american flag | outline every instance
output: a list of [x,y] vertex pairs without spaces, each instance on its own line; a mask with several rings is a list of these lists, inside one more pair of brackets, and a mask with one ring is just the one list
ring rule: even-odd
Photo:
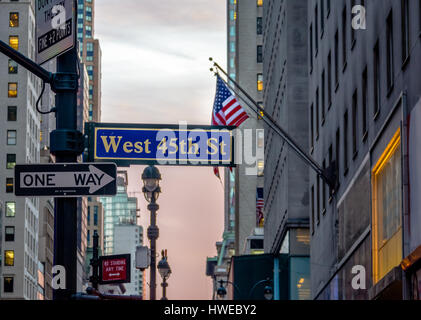
[[237,127],[241,125],[245,121],[249,118],[249,117],[237,100],[232,92],[228,88],[220,77],[221,76],[217,75],[217,86],[212,117],[212,125],[221,126],[233,126]]
[[[233,94],[226,85],[219,75],[217,75],[217,85],[215,98],[212,116],[212,125],[221,126],[233,126],[238,127],[245,121],[249,118],[248,114],[244,110],[239,103]],[[221,180],[221,178],[218,167],[214,167],[214,173],[216,177]],[[229,169],[232,171],[232,168]]]
[[256,216],[257,226],[259,227],[263,227],[264,217],[263,211],[264,205],[264,196],[263,198],[264,193],[264,189],[262,188],[257,188],[256,201]]

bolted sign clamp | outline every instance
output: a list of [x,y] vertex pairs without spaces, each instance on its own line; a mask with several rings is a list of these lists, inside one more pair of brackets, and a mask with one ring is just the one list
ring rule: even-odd
[[50,147],[50,151],[54,156],[58,153],[65,154],[82,154],[84,150],[84,136],[80,131],[74,130],[59,129],[54,131],[50,133],[50,140],[51,138]]
[[55,93],[76,92],[78,91],[78,85],[79,75],[75,73],[58,72],[52,75],[51,88]]

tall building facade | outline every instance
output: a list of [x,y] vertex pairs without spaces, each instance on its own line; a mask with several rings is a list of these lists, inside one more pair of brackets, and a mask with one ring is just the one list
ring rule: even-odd
[[[236,130],[241,146],[241,162],[235,170],[225,170],[225,217],[227,229],[234,231],[235,245],[235,254],[245,254],[249,245],[249,237],[255,235],[255,229],[260,227],[256,215],[256,202],[257,188],[263,188],[263,170],[264,166],[263,151],[263,144],[264,138],[262,121],[247,107],[247,103],[238,96],[240,102],[251,117]],[[261,103],[263,90],[262,59],[262,16],[263,12],[262,1],[240,1],[227,0],[227,57],[228,65],[227,70],[230,77],[238,83],[256,101]],[[250,155],[255,155],[256,159],[250,162]],[[235,89],[234,85],[230,83],[231,88]]]
[[[416,143],[420,140],[419,114],[421,109],[419,78],[421,67],[421,45],[419,36],[421,29],[421,5],[419,1],[405,0],[401,1],[387,0],[353,1],[346,0],[324,1],[308,0],[309,84],[310,152],[318,162],[336,168],[336,187],[332,191],[311,171],[309,184],[311,227],[312,298],[319,299],[407,299],[420,297],[421,289],[419,282],[419,255],[421,240],[414,230],[420,229],[420,213],[410,208],[419,208],[418,183],[420,173]],[[356,273],[365,272],[362,282],[366,288],[353,288],[352,280]],[[361,16],[365,13],[366,28],[361,28]]]
[[135,261],[136,257],[136,246],[143,246],[143,228],[135,223],[122,223],[114,226],[114,233],[113,254],[131,254],[131,267],[130,265],[131,283],[125,283],[126,290],[125,295],[138,295],[143,296],[143,289],[144,275],[143,271],[136,269],[136,265]]
[[[0,144],[0,152],[2,156],[0,168],[0,174],[2,187],[0,191],[0,201],[5,208],[1,218],[2,235],[0,245],[1,254],[0,295],[1,299],[37,299],[38,285],[38,224],[40,203],[38,198],[18,198],[14,196],[14,167],[16,163],[40,163],[40,116],[35,109],[35,103],[41,90],[41,81],[26,70],[4,55],[0,55],[0,121],[1,135],[4,139]],[[35,19],[32,1],[1,1],[0,6],[0,39],[31,59],[35,57]]]
[[89,82],[89,121],[100,122],[101,120],[101,50],[99,40],[94,38],[95,0],[78,0],[77,17],[77,36],[79,43],[80,54],[82,61],[86,66],[88,72]]
[[[84,124],[89,121],[100,122],[101,118],[101,50],[99,40],[94,38],[94,34],[95,0],[77,0],[77,34],[80,63],[80,86],[78,96],[78,130],[84,133]],[[90,255],[86,255],[88,250],[91,254],[92,249],[88,244],[87,209],[92,206],[89,199],[81,198],[78,202],[78,282],[85,282],[88,277],[88,272],[86,262]],[[89,198],[96,203],[97,198]]]
[[[265,233],[265,253],[288,255],[289,263],[288,277],[290,281],[288,299],[310,299],[310,272],[309,205],[309,167],[270,127],[265,124]],[[296,142],[304,150],[308,150],[308,77],[307,54],[307,12],[308,0],[288,0],[282,1],[264,0],[263,61],[263,73],[265,81],[263,96],[263,103],[266,111]]]
[[128,178],[127,171],[118,171],[117,176],[117,194],[113,197],[101,197],[100,200],[103,206],[104,214],[104,255],[110,255],[114,254],[114,228],[116,225],[125,223],[136,224],[137,220],[137,198],[128,196],[127,192]]

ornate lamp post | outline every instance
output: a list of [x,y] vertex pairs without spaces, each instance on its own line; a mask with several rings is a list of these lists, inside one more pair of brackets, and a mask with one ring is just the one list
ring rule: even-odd
[[167,250],[163,250],[162,253],[162,258],[159,262],[157,267],[160,274],[163,280],[162,284],[161,285],[163,289],[163,292],[161,300],[168,300],[166,296],[166,289],[168,286],[167,280],[171,274],[171,269],[167,261]]
[[155,202],[158,198],[161,191],[159,184],[161,179],[161,175],[158,169],[154,166],[149,166],[145,168],[142,174],[142,178],[144,185],[142,190],[145,196],[145,198],[149,203],[147,207],[151,214],[150,225],[147,231],[147,234],[150,241],[151,258],[150,271],[150,300],[156,300],[156,240],[159,236],[159,230],[156,224],[156,213],[159,209],[159,205]]

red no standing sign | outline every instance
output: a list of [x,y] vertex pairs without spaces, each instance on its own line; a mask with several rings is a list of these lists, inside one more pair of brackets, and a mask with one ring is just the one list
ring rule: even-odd
[[121,283],[126,283],[130,282],[130,258],[130,254],[123,254],[125,255],[104,256],[100,257],[100,284]]

